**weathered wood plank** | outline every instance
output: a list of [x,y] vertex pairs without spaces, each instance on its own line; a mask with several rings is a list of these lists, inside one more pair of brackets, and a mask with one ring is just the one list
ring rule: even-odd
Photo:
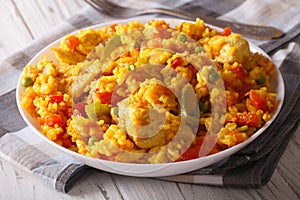
[[266,186],[263,187],[258,191],[259,193],[262,197],[262,199],[268,199],[273,200],[271,199],[278,200],[295,200],[300,198],[297,198],[297,194],[292,189],[287,181],[287,180],[278,173],[278,170],[275,170],[273,175],[271,179]]
[[[8,163],[7,161],[0,159],[1,164],[2,168],[2,172],[0,174],[0,180],[5,180],[5,184],[4,185],[1,181],[0,187],[0,191],[1,197],[3,200],[32,199],[37,199],[39,194],[35,193],[39,191],[44,191],[45,198],[43,199],[51,199],[47,197],[49,193],[50,195],[52,191],[48,188],[48,192],[46,189],[48,187],[40,183],[34,178],[30,175]],[[60,194],[53,194],[52,193],[51,198],[60,197]]]
[[200,185],[179,184],[179,186],[186,199],[201,199],[206,200],[206,199],[210,200],[221,199],[261,199],[259,193],[258,195],[257,189],[250,188],[244,189],[246,188],[240,188],[220,187]]
[[179,184],[180,188],[186,199],[213,199],[211,200],[218,199],[254,199],[258,200],[261,199],[276,200],[280,200],[287,199],[285,200],[294,199],[298,199],[295,193],[282,178],[278,172],[275,172],[273,177],[271,181],[267,185],[260,188],[235,188],[223,187],[205,186],[199,185]]
[[98,171],[100,170],[93,170],[87,177],[82,180],[79,180],[79,184],[76,185],[69,193],[70,197],[75,197],[84,196],[86,200],[87,199],[98,199],[95,197],[99,194],[101,194],[102,195],[104,199],[109,200],[107,199],[116,200],[122,199],[122,197],[111,176],[109,173]]
[[10,163],[0,157],[0,178],[1,182],[0,187],[0,200],[8,200],[31,199],[35,200],[39,199],[48,200],[58,199],[67,200],[81,200],[86,199],[88,200],[93,199],[102,200],[112,199],[117,200],[122,198],[110,175],[107,173],[98,171],[90,174],[78,181],[75,187],[67,194],[61,193],[56,191],[43,183],[38,179],[28,172],[22,170],[14,166]]
[[130,177],[118,175],[112,175],[113,179],[124,199],[129,200],[142,200],[140,199],[147,200],[181,200],[185,199],[182,194],[180,190],[178,188],[176,183],[162,181],[154,179],[148,178],[144,178]]
[[0,59],[5,57],[7,55],[15,51],[22,46],[27,45],[25,44],[32,40],[32,37],[28,29],[24,23],[24,20],[21,15],[18,9],[17,9],[12,1],[2,0],[1,2],[0,11],[1,15],[0,20],[1,27],[0,48]]
[[39,37],[48,32],[49,29],[68,17],[72,15],[79,10],[85,5],[84,1],[76,0],[66,0],[62,1],[58,0],[50,0],[52,1],[44,0],[32,0],[28,1],[20,0],[14,0],[16,5],[20,11],[26,23],[32,34],[35,38]]
[[0,59],[2,59],[14,52],[24,47],[32,40],[40,37],[48,31],[52,27],[58,24],[63,20],[71,16],[77,12],[85,6],[87,6],[85,2],[81,0],[50,0],[52,1],[44,0],[1,0],[0,13],[1,13],[0,22],[1,26],[0,49]]
[[300,129],[299,127],[295,134],[292,138],[288,145],[286,150],[281,158],[279,163],[277,167],[278,172],[284,179],[298,196],[298,199],[300,199],[300,167],[299,169],[300,163]]

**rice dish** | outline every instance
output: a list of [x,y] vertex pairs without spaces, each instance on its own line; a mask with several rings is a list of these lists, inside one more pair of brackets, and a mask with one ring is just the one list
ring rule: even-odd
[[276,93],[271,92],[270,77],[274,72],[275,65],[267,58],[259,53],[251,53],[248,42],[240,35],[231,33],[230,27],[220,31],[210,28],[199,18],[194,22],[184,22],[173,27],[164,20],[152,20],[144,24],[137,21],[124,24],[114,24],[98,30],[88,29],[82,30],[75,34],[66,35],[58,48],[53,49],[58,62],[43,58],[35,65],[28,65],[24,69],[21,81],[25,89],[20,101],[23,108],[39,122],[41,133],[51,140],[64,147],[81,154],[96,158],[120,162],[145,163],[161,163],[190,160],[220,152],[246,140],[270,120],[277,108]]

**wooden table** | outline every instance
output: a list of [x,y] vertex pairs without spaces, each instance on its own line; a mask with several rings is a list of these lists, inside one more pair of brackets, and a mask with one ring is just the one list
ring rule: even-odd
[[[161,181],[149,178],[139,178],[116,175],[98,171],[94,171],[82,180],[78,182],[72,190],[67,194],[59,193],[45,185],[40,181],[27,172],[14,166],[5,160],[0,159],[0,200],[10,200],[49,199],[53,200],[66,199],[109,199],[113,200],[118,199],[160,199],[164,200],[169,199],[175,200],[180,199],[266,199],[300,199],[300,128],[297,132],[293,137],[279,163],[270,181],[267,185],[257,189],[253,188],[230,188],[174,183]],[[2,59],[11,53],[25,46],[31,41],[41,36],[54,26],[63,20],[71,16],[86,5],[82,0],[0,0],[0,20],[1,24],[0,51],[0,59]]]

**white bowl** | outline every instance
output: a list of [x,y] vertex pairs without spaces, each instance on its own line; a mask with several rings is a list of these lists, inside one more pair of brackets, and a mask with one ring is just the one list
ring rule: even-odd
[[[284,98],[284,84],[282,76],[279,70],[276,67],[276,72],[271,78],[272,90],[277,93],[277,98],[279,105],[271,120],[269,121],[249,138],[243,142],[221,152],[196,159],[185,161],[168,163],[158,164],[139,164],[115,162],[93,158],[74,152],[63,147],[50,140],[39,131],[40,127],[36,119],[32,118],[20,105],[20,97],[25,88],[21,85],[21,77],[18,82],[16,96],[18,108],[23,118],[28,125],[34,132],[52,145],[53,147],[58,149],[64,153],[71,156],[75,159],[95,168],[109,172],[125,175],[141,177],[153,177],[166,176],[184,173],[206,167],[228,157],[245,147],[258,137],[275,119],[281,109]],[[33,65],[40,61],[41,57],[45,56],[54,62],[57,61],[52,50],[53,47],[58,47],[61,39],[58,39],[39,52],[28,64]],[[98,29],[108,25],[117,23],[121,24],[127,23],[131,20],[124,20],[120,21],[115,21],[92,26],[87,28]],[[259,52],[261,53],[270,59],[268,55],[255,45],[250,42],[250,50],[253,52]],[[172,25],[176,25],[184,20],[172,19],[163,19]],[[138,20],[142,23],[146,23],[149,19],[145,18]],[[219,28],[211,26],[216,29]]]

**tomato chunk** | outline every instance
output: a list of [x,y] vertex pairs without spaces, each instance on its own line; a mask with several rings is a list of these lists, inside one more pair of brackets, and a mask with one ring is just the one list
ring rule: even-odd
[[74,49],[79,45],[79,41],[80,42],[78,37],[74,35],[72,35],[70,36],[65,39],[65,43],[71,50],[72,51],[76,50]]
[[222,30],[224,31],[220,34],[223,36],[229,36],[232,32],[231,27],[226,27]]
[[246,93],[250,91],[252,87],[252,84],[248,83],[250,84],[245,84],[240,87],[236,88],[237,93],[238,91],[239,96],[237,102],[241,102],[245,97]]
[[63,102],[64,98],[64,96],[62,95],[50,95],[50,98],[49,103],[58,103]]
[[179,66],[180,66],[182,62],[181,60],[182,59],[178,57],[174,59],[171,63],[171,67],[174,69],[175,69]]
[[117,24],[113,24],[109,26],[108,29],[108,33],[113,34],[116,32],[116,28],[114,28],[118,25]]
[[191,147],[186,150],[181,156],[183,160],[188,160],[195,159],[199,157],[199,153],[201,145],[196,145],[198,146]]
[[264,98],[256,92],[252,90],[249,94],[250,98],[250,104],[252,104],[256,109],[266,111],[270,111],[269,107],[268,107],[266,99]]
[[235,75],[236,73],[237,78],[242,81],[246,78],[248,77],[248,75],[241,64],[240,63],[237,67],[231,70]]
[[[220,149],[217,143],[217,135],[213,134],[209,135],[201,136],[198,138],[197,137],[196,143],[192,145],[181,155],[181,159],[184,160],[189,160],[194,159],[208,155],[210,155],[216,153],[220,151]],[[204,146],[203,148],[200,153],[200,150],[203,144]]]
[[259,120],[258,116],[254,113],[247,113],[245,114],[237,114],[236,117],[236,123],[239,125],[248,125],[250,127],[259,128]]
[[73,146],[74,144],[72,141],[71,137],[69,135],[67,136],[64,134],[61,134],[57,135],[56,141],[57,140],[62,141],[62,146],[68,148]]
[[65,124],[61,116],[59,115],[49,115],[51,116],[47,116],[44,118],[39,117],[38,120],[39,124],[42,125],[46,125],[52,127],[54,127],[56,123],[59,127],[65,127]]
[[96,92],[98,95],[100,99],[102,104],[111,104],[112,94],[111,92]]

